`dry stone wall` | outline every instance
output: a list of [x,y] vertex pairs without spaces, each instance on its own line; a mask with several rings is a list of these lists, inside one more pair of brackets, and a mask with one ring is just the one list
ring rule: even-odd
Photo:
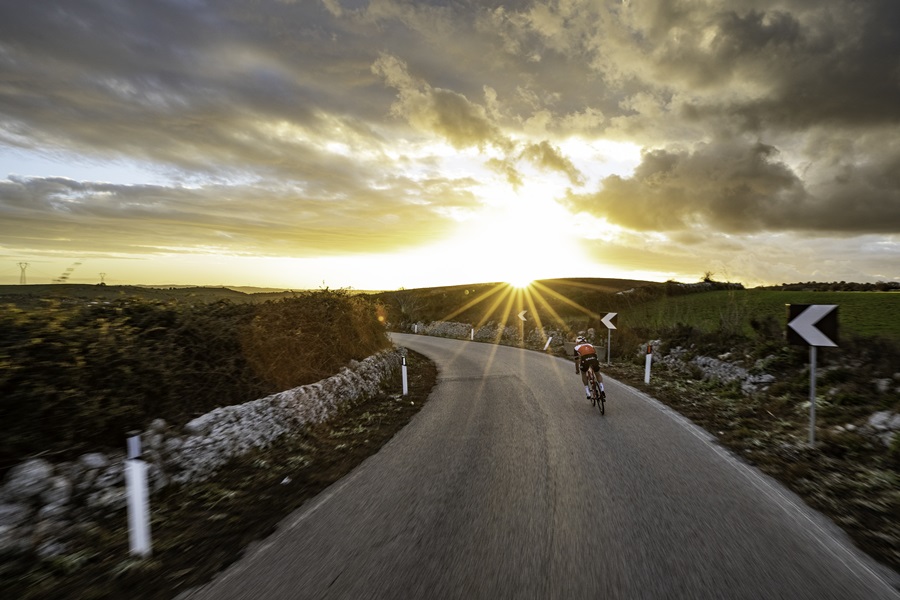
[[[172,484],[188,484],[209,478],[230,460],[256,448],[264,448],[274,443],[283,435],[328,420],[343,403],[377,394],[401,364],[401,350],[394,348],[349,365],[333,376],[313,384],[295,388],[239,405],[218,408],[189,422],[182,427],[172,427],[160,419],[153,422],[148,430],[140,434],[143,451],[142,459],[146,461],[151,495]],[[88,453],[74,461],[56,464],[37,458],[23,462],[12,469],[0,489],[0,556],[34,551],[42,559],[70,552],[69,541],[81,528],[90,527],[93,520],[126,507],[127,501],[124,476],[125,451],[114,453]]]
[[519,326],[503,325],[492,322],[476,327],[467,323],[443,321],[436,321],[427,323],[421,322],[409,325],[406,331],[431,336],[458,339],[472,339],[477,342],[496,343],[507,345],[522,346],[532,349],[542,349],[550,339],[548,350],[554,352],[563,352],[566,332],[551,328],[529,328],[523,341]]

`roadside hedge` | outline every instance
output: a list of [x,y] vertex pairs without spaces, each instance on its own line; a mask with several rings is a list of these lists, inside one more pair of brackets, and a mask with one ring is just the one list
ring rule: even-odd
[[236,404],[316,381],[336,373],[351,360],[365,358],[391,345],[372,301],[342,290],[325,289],[258,304],[219,301],[200,305],[129,298],[106,302],[86,300],[46,300],[40,308],[3,307],[0,311],[0,422],[4,431],[0,441],[0,475],[24,457],[41,455],[64,461],[88,450],[122,449],[129,430],[146,428],[155,417],[180,424],[220,406]]

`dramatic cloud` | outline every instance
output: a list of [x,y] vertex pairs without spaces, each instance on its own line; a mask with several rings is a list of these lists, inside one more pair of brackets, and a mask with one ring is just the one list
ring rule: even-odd
[[[891,0],[849,2],[797,0],[720,0],[413,2],[406,0],[210,0],[139,2],[109,0],[0,2],[0,188],[0,252],[11,264],[37,254],[191,253],[304,258],[395,255],[440,242],[474,245],[464,232],[475,223],[485,231],[521,230],[532,222],[579,235],[586,255],[598,260],[584,276],[629,269],[649,277],[696,275],[716,261],[736,279],[807,279],[824,267],[857,279],[899,278],[886,266],[900,261],[900,5]],[[548,244],[564,263],[570,248]],[[666,248],[640,254],[648,241]]]
[[636,230],[675,231],[694,228],[708,228],[730,232],[756,232],[776,223],[781,226],[785,220],[793,221],[793,215],[807,197],[797,177],[782,164],[772,160],[775,150],[771,147],[760,144],[749,146],[731,143],[702,144],[696,151],[653,150],[644,153],[642,162],[631,177],[610,176],[603,181],[603,189],[597,194],[572,198],[574,209],[595,213],[623,226]]
[[[38,239],[42,244],[59,249],[78,243],[81,250],[133,253],[139,251],[154,253],[195,247],[207,252],[218,250],[228,253],[273,255],[309,252],[324,253],[380,252],[405,248],[411,249],[452,232],[452,222],[436,216],[451,210],[473,210],[478,204],[466,188],[468,182],[444,180],[407,181],[404,197],[395,196],[401,182],[396,182],[390,194],[366,188],[341,201],[304,196],[295,191],[266,189],[263,193],[255,186],[207,186],[202,189],[86,183],[56,178],[13,178],[0,184],[0,236],[5,244],[32,247]],[[420,197],[438,193],[443,201],[438,205],[423,203]]]
[[432,88],[426,83],[410,76],[404,63],[391,56],[381,56],[373,66],[373,71],[384,78],[387,84],[398,89],[399,100],[392,106],[392,113],[407,120],[419,130],[436,134],[445,139],[458,149],[473,147],[483,148],[488,144],[507,149],[512,145],[503,136],[498,127],[489,120],[483,108],[471,102],[463,95],[446,90]]
[[548,170],[561,172],[565,174],[573,185],[580,185],[584,183],[584,178],[571,161],[560,153],[559,149],[554,147],[544,140],[538,144],[533,144],[524,149],[522,156],[542,168]]
[[695,229],[709,229],[731,233],[751,233],[788,230],[857,234],[869,232],[896,233],[900,217],[900,182],[897,169],[900,165],[896,155],[866,165],[846,164],[827,185],[819,185],[819,194],[810,193],[796,174],[779,160],[775,148],[759,143],[719,142],[699,145],[695,150],[654,150],[645,152],[641,163],[630,177],[611,176],[603,180],[602,189],[594,194],[569,196],[570,205],[576,210],[590,213],[631,229],[667,232]]

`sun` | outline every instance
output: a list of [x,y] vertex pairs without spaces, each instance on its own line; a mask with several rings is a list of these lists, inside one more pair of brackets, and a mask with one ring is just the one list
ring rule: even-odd
[[507,278],[507,283],[511,286],[518,289],[525,289],[531,286],[534,280],[535,279],[525,276],[515,276]]

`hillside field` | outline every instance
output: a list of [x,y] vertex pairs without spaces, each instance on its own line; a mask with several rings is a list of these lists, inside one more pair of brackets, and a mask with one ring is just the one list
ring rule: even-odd
[[900,292],[812,291],[786,291],[763,288],[743,289],[740,285],[712,283],[708,288],[700,284],[656,283],[634,280],[574,279],[538,281],[523,291],[501,283],[404,290],[377,293],[374,298],[385,305],[389,322],[395,325],[419,322],[454,321],[479,325],[489,322],[519,325],[518,314],[525,309],[527,321],[523,326],[528,330],[539,324],[547,327],[581,331],[591,327],[602,329],[601,318],[610,312],[617,312],[617,327],[638,330],[651,334],[679,325],[688,325],[709,333],[722,331],[751,336],[754,321],[786,329],[789,304],[838,304],[839,335],[870,337],[877,336],[900,341]]
[[878,336],[900,341],[900,294],[893,292],[810,292],[751,289],[712,292],[661,298],[626,308],[619,316],[619,323],[633,327],[656,329],[682,323],[707,331],[715,331],[725,324],[741,325],[735,330],[747,334],[751,332],[750,320],[773,319],[787,327],[787,304],[811,304],[838,305],[839,335],[845,334],[865,337]]

